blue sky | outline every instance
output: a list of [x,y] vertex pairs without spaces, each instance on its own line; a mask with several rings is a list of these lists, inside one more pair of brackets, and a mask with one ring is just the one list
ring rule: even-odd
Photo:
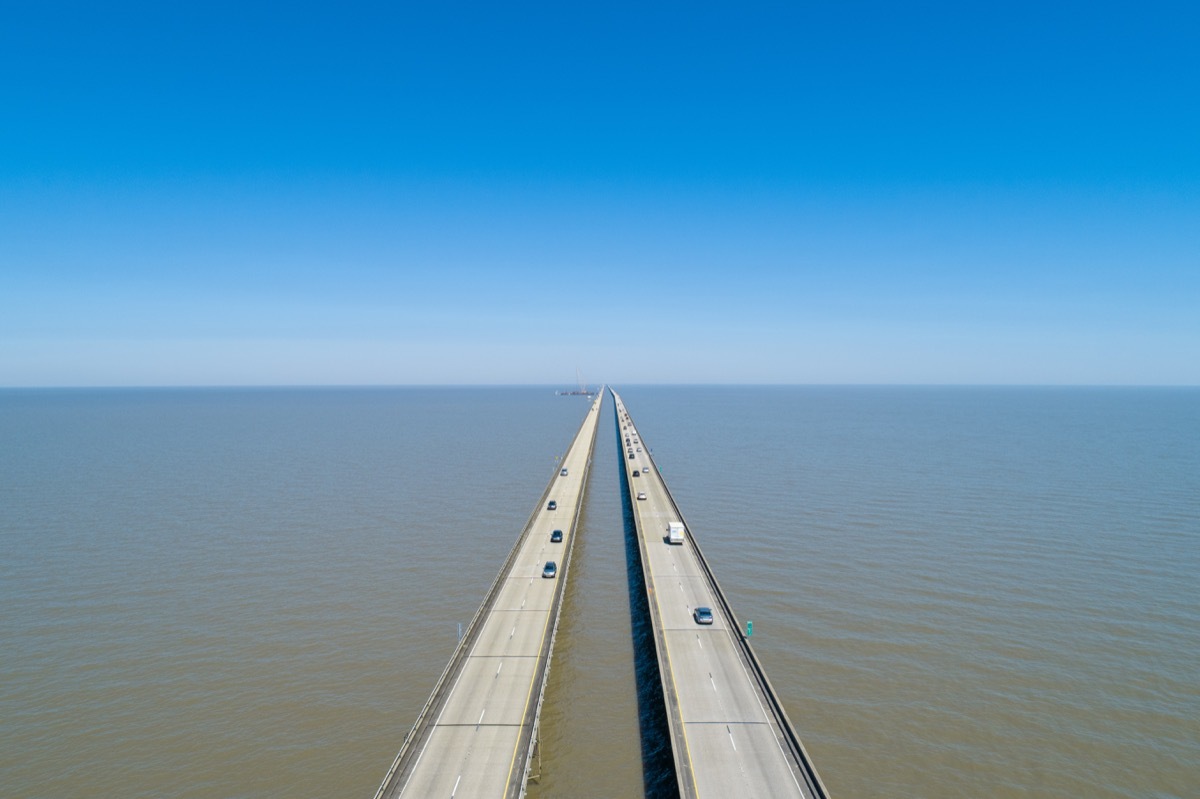
[[606,382],[1200,384],[1200,14],[1183,3],[827,3],[487,4],[187,4],[6,3],[0,51],[0,386],[119,385],[573,383],[576,371]]

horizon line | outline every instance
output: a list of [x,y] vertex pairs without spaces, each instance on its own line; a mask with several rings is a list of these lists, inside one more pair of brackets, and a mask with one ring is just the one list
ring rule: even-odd
[[[206,390],[355,389],[441,389],[514,388],[560,389],[567,384],[553,383],[482,383],[282,383],[272,384],[244,383],[117,384],[37,385],[0,385],[0,391],[75,390]],[[791,387],[828,388],[848,387],[863,388],[1200,388],[1200,383],[1067,383],[977,382],[965,383],[943,382],[726,382],[628,382],[620,385],[643,388],[708,387],[717,388],[736,387],[787,388]],[[597,392],[612,387],[614,383],[604,382],[596,385]]]

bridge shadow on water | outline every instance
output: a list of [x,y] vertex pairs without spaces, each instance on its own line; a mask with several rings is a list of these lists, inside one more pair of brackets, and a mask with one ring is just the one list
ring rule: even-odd
[[[625,536],[627,579],[634,648],[634,660],[645,797],[649,799],[662,799],[679,796],[668,723],[641,560],[625,464],[618,460],[619,479],[621,487],[623,524]],[[619,459],[625,458],[619,419],[616,424],[617,448]]]

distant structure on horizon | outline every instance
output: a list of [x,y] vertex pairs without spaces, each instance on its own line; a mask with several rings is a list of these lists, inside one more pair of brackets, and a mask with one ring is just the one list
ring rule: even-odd
[[586,384],[581,372],[577,367],[577,389],[569,391],[557,391],[556,394],[560,396],[593,396],[599,392],[598,388],[594,389]]

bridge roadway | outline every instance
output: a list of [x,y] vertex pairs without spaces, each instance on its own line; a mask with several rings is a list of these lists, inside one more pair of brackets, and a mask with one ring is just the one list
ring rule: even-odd
[[[828,795],[689,528],[682,545],[667,544],[668,522],[685,522],[619,395],[613,393],[631,504],[632,503],[681,797],[800,797],[820,799]],[[712,608],[713,624],[700,626],[692,617],[697,606]]]
[[[536,743],[538,721],[573,544],[600,413],[602,393],[597,396],[570,447],[467,630],[377,792],[376,799],[403,797],[523,797],[531,758]],[[544,563],[555,560],[559,571],[555,579],[543,578]],[[563,531],[562,543],[550,543],[553,530]],[[548,510],[549,500],[557,502],[557,510]]]

